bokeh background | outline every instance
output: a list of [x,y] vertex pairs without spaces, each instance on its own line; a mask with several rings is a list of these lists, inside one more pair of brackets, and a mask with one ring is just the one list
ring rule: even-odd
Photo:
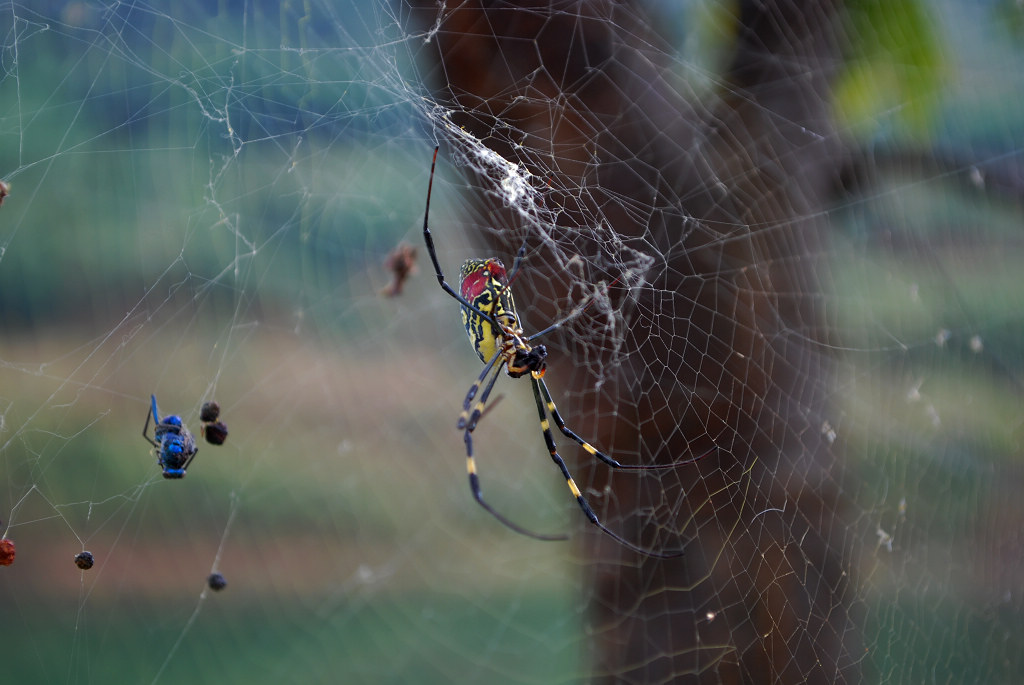
[[[508,191],[465,169],[472,142],[446,126],[447,114],[433,107],[430,84],[444,77],[427,57],[433,29],[414,22],[405,3],[192,1],[165,8],[141,3],[45,2],[0,4],[0,177],[11,186],[0,213],[0,533],[17,544],[15,564],[0,569],[0,668],[5,682],[488,682],[545,683],[616,679],[593,669],[589,652],[591,590],[575,534],[586,525],[545,455],[529,387],[506,379],[475,436],[487,498],[528,527],[575,535],[569,543],[538,543],[503,529],[474,503],[468,491],[456,411],[480,367],[464,337],[457,307],[437,288],[420,234],[432,147],[441,144],[430,219],[449,280],[491,230],[472,198]],[[1017,2],[857,2],[846,3],[846,48],[831,102],[840,136],[861,155],[844,178],[823,253],[831,287],[819,295],[838,371],[829,401],[839,409],[821,434],[845,445],[842,489],[853,505],[853,606],[866,682],[1017,682],[1024,666],[1022,390],[1024,127],[1024,13]],[[657,47],[695,94],[714,89],[741,2],[642,4],[643,16],[666,40]],[[220,448],[203,442],[185,480],[165,481],[141,434],[151,393],[197,433],[202,402],[217,399],[231,435]],[[403,241],[418,248],[418,268],[399,297],[386,297],[388,253]],[[559,404],[575,363],[555,337],[549,378]],[[516,293],[530,330],[546,325],[528,291]],[[93,552],[97,565],[83,573],[72,562],[81,549]],[[205,578],[223,572],[229,586],[214,594]]]

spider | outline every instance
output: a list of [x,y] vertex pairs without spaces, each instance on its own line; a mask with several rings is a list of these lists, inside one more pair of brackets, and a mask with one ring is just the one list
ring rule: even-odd
[[[142,435],[156,450],[158,462],[166,479],[180,479],[184,477],[188,467],[198,451],[194,438],[178,415],[169,415],[160,420],[155,395],[151,395],[151,412],[147,412],[146,421]],[[154,441],[147,434],[151,416],[154,422]]]
[[[540,540],[566,540],[567,536],[536,533],[520,526],[504,516],[483,499],[473,454],[472,433],[485,410],[487,401],[503,368],[511,378],[530,377],[544,441],[551,457],[559,469],[579,507],[590,522],[622,545],[636,552],[658,558],[673,558],[683,555],[683,550],[664,553],[645,549],[630,542],[604,525],[599,519],[577,486],[564,460],[558,453],[548,419],[549,415],[561,433],[576,443],[591,456],[618,470],[644,470],[663,469],[694,462],[710,453],[668,464],[644,465],[625,465],[600,451],[571,430],[560,415],[545,381],[547,351],[545,346],[532,342],[558,328],[583,309],[576,309],[567,317],[532,335],[524,335],[510,288],[526,254],[525,244],[518,250],[511,270],[507,271],[501,261],[495,258],[467,260],[460,269],[460,289],[458,293],[445,281],[428,224],[430,199],[438,149],[435,147],[428,186],[423,232],[426,247],[434,267],[438,283],[445,292],[460,303],[463,322],[472,346],[485,367],[467,393],[456,426],[463,431],[467,454],[467,468],[470,488],[476,501],[502,524],[516,532]],[[477,402],[472,404],[482,386],[483,390]]]

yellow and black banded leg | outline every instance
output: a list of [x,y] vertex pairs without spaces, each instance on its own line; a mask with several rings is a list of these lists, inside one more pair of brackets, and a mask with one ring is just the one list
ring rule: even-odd
[[[461,429],[466,428],[470,421],[470,411],[471,403],[487,375],[491,371],[495,364],[501,357],[501,350],[499,349],[492,357],[469,390],[464,400],[463,409],[457,422],[457,428]],[[478,421],[484,409],[483,402],[479,402],[472,414],[472,424],[475,428],[476,421]],[[490,382],[492,386],[497,377],[496,373],[495,379]]]
[[467,453],[467,469],[470,487],[476,502],[505,526],[518,533],[542,541],[562,541],[569,539],[567,535],[552,535],[537,533],[524,528],[513,522],[497,511],[483,499],[473,452],[472,433],[480,416],[483,412],[490,394],[501,372],[500,365],[493,373],[476,405],[472,414],[464,425],[464,437]]
[[[542,398],[541,393],[542,380],[532,375],[531,380],[544,439],[552,459],[559,468],[579,506],[589,521],[622,545],[636,552],[650,557],[666,559],[680,557],[685,553],[682,549],[672,552],[658,552],[640,547],[630,542],[608,528],[602,523],[585,498],[574,481],[563,459],[558,453],[545,412],[545,403]],[[576,438],[579,443],[591,454],[599,454],[596,450],[580,439]],[[548,407],[554,406],[550,400],[550,396],[545,386],[544,391],[548,398]]]
[[[468,443],[472,441],[470,435],[475,428],[486,407],[491,392],[501,374],[502,366],[493,369],[490,379],[487,383],[482,394],[470,413],[464,412],[459,418],[457,427],[465,430],[465,438]],[[483,379],[482,376],[474,385],[478,385]]]
[[620,462],[598,450],[567,427],[559,412],[545,383],[541,377],[535,379],[540,386],[547,411],[551,416],[560,432],[577,443],[589,454],[597,458],[613,468],[623,470],[651,470],[666,469],[693,463],[707,456],[717,448],[714,447],[699,456],[664,464],[634,465],[627,465]]

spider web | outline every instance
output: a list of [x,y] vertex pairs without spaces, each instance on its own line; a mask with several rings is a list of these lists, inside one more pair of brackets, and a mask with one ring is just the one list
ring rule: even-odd
[[[145,3],[42,2],[0,4],[0,178],[10,185],[0,211],[0,534],[18,545],[14,564],[0,568],[0,666],[8,682],[1014,682],[1023,671],[1021,521],[1021,173],[1024,58],[1018,46],[1024,19],[1016,2],[680,3],[438,3],[182,2],[172,10]],[[528,253],[513,287],[527,334],[565,319],[543,342],[549,349],[547,381],[571,429],[624,463],[654,465],[706,454],[693,464],[658,471],[612,472],[554,433],[581,489],[605,525],[640,547],[686,554],[665,562],[637,556],[588,524],[547,459],[528,382],[503,378],[473,440],[486,500],[521,526],[572,538],[543,544],[508,531],[474,503],[465,482],[464,445],[454,420],[480,366],[464,337],[456,303],[436,286],[420,230],[433,146],[440,145],[429,221],[449,284],[466,257]],[[200,450],[183,481],[165,480],[141,433],[151,394],[195,432]],[[216,399],[231,433],[222,447],[199,437],[201,404]],[[387,256],[402,241],[416,247],[418,267],[396,296]],[[84,549],[97,561],[84,572],[72,560]],[[229,583],[220,593],[206,586],[215,571]]]

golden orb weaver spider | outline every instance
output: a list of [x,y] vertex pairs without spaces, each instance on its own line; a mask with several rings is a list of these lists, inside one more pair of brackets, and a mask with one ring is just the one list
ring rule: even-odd
[[[460,303],[462,316],[468,337],[484,368],[467,393],[456,427],[464,431],[470,489],[476,501],[502,524],[516,532],[540,540],[566,540],[566,535],[545,535],[523,528],[504,516],[483,499],[473,453],[472,436],[502,369],[512,378],[530,377],[544,440],[550,455],[565,479],[572,495],[589,521],[622,545],[636,552],[658,558],[675,558],[683,555],[683,550],[664,553],[642,548],[621,537],[602,523],[577,486],[564,460],[558,453],[547,416],[551,417],[561,433],[578,444],[586,452],[614,469],[634,471],[664,469],[695,462],[711,453],[715,448],[697,457],[666,464],[644,465],[625,465],[600,451],[571,430],[560,415],[544,380],[547,352],[545,345],[530,343],[558,328],[580,310],[536,333],[526,336],[521,327],[510,287],[526,253],[525,243],[518,251],[511,270],[507,271],[501,261],[496,258],[467,260],[460,269],[460,291],[456,292],[445,280],[428,225],[430,200],[438,150],[435,146],[429,181],[423,227],[424,240],[439,284],[445,292]],[[474,406],[473,401],[482,386],[483,391]]]

